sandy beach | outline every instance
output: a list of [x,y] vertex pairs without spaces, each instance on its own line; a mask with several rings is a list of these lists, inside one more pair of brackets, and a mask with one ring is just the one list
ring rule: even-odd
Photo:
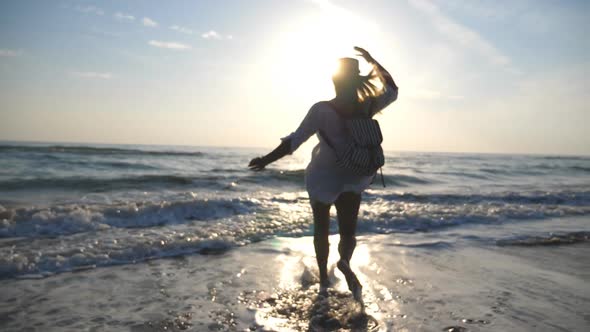
[[[3,331],[244,331],[329,331],[333,330],[372,331],[585,331],[590,323],[590,302],[588,258],[590,251],[587,234],[538,239],[523,246],[523,241],[501,242],[488,239],[514,235],[521,231],[534,229],[538,223],[523,222],[510,225],[475,225],[461,229],[437,232],[361,236],[351,265],[364,285],[365,315],[357,303],[353,301],[339,272],[334,270],[331,275],[333,286],[326,295],[318,295],[317,277],[311,237],[278,238],[207,255],[197,255],[155,260],[142,263],[67,273],[40,279],[4,280],[1,286],[0,325]],[[588,223],[584,218],[544,221],[564,231]],[[332,253],[336,253],[337,235],[330,238]],[[460,232],[463,241],[451,242]],[[333,267],[337,255],[332,254],[330,259]]]

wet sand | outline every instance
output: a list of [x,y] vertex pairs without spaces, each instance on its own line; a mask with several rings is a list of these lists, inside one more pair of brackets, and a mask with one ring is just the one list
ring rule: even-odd
[[[0,287],[0,329],[4,331],[182,331],[308,331],[352,330],[357,331],[586,331],[590,326],[590,271],[588,264],[590,249],[588,242],[537,247],[501,245],[480,240],[446,241],[458,237],[455,230],[441,232],[361,236],[351,265],[364,285],[365,314],[348,292],[342,275],[336,270],[331,273],[333,286],[326,295],[318,295],[317,274],[311,237],[278,238],[222,252],[150,261],[146,263],[108,267],[62,274],[40,279],[4,280]],[[473,238],[493,232],[493,227],[480,225],[468,230]],[[332,235],[330,265],[335,267],[338,237]],[[527,228],[525,223],[515,227]]]

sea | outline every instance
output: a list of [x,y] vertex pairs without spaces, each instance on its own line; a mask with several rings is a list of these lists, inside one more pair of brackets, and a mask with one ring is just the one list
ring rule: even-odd
[[336,210],[332,209],[329,270],[331,286],[326,293],[319,292],[317,267],[314,256],[312,215],[303,177],[313,144],[309,143],[258,173],[248,169],[248,161],[269,151],[252,148],[0,142],[0,329],[4,331],[362,331],[584,331],[590,330],[590,156],[401,152],[386,152],[383,185],[379,175],[364,193],[359,215],[357,246],[350,265],[363,285],[363,306],[352,298],[342,275],[336,270],[338,235]]
[[[302,153],[287,157],[259,172],[247,169],[249,160],[268,151],[260,149],[177,146],[5,143],[0,144],[0,279],[41,278],[67,272],[138,263],[161,258],[224,252],[276,237],[300,237],[314,234],[309,201],[304,186],[304,169],[310,154]],[[479,239],[499,245],[548,246],[587,243],[590,233],[590,156],[580,156],[409,152],[387,152],[383,169],[385,188],[378,177],[363,196],[358,234],[429,233],[478,225],[507,226],[525,221],[536,223],[532,230]],[[558,227],[545,221],[555,218],[567,221]],[[578,221],[567,226],[568,217]],[[337,233],[336,223],[332,223],[332,232]],[[453,241],[462,241],[459,234]]]

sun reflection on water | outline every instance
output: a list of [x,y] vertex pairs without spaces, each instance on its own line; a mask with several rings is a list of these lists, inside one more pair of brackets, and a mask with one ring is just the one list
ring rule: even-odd
[[[288,331],[313,330],[312,326],[318,322],[326,324],[326,312],[341,320],[342,328],[347,330],[358,321],[364,324],[362,329],[352,329],[366,331],[387,331],[383,319],[384,312],[390,311],[389,304],[394,303],[394,298],[390,291],[364,273],[366,271],[373,271],[379,268],[379,263],[372,259],[371,246],[362,242],[357,248],[351,262],[351,266],[364,287],[363,296],[365,303],[364,314],[361,306],[353,300],[345,281],[344,277],[335,267],[338,257],[337,247],[339,239],[338,234],[330,237],[330,249],[329,266],[332,285],[327,294],[319,294],[318,275],[312,238],[308,237],[296,239],[285,238],[275,242],[275,249],[282,253],[275,258],[278,266],[278,286],[271,296],[270,304],[260,310],[256,315],[258,323],[274,330]],[[388,302],[388,308],[379,307],[382,302]]]

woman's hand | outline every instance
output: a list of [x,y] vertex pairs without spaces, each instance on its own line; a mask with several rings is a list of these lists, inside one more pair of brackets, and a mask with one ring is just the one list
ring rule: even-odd
[[358,47],[353,48],[360,53],[357,55],[363,57],[368,63],[372,64],[383,84],[397,89],[397,86],[394,81],[389,72],[370,55],[369,52],[362,48]]
[[257,157],[253,159],[252,159],[249,164],[248,166],[251,170],[256,171],[260,171],[264,169],[267,164],[265,162],[262,157]]
[[264,170],[265,166],[291,153],[290,147],[291,147],[291,138],[287,138],[282,140],[281,144],[270,153],[262,157],[257,157],[251,160],[248,166],[251,170],[255,171],[259,171]]
[[360,53],[357,55],[360,56],[364,58],[368,63],[374,63],[375,61],[373,57],[369,54],[369,52],[364,49],[360,47],[355,46],[354,49],[355,50]]

